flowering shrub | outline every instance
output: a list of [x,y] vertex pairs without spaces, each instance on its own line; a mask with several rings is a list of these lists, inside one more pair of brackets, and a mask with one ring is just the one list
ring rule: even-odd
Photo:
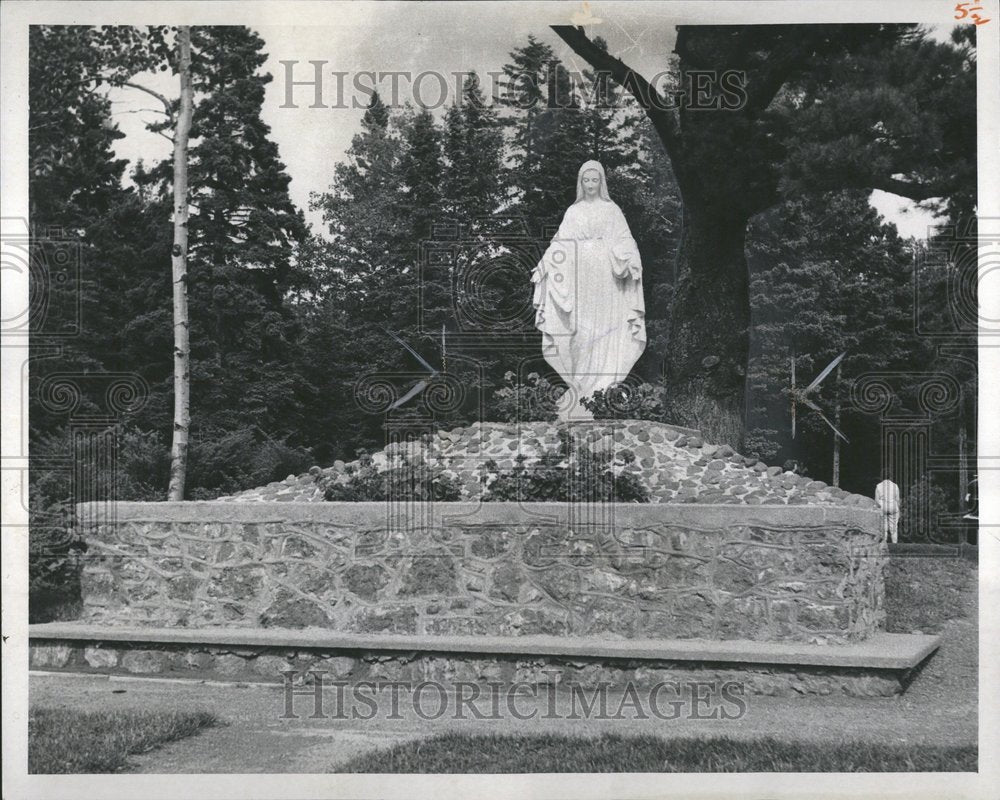
[[492,406],[495,419],[505,422],[552,421],[557,420],[557,401],[566,389],[562,386],[550,381],[536,372],[532,372],[527,375],[524,383],[518,382],[514,372],[508,370],[504,377],[506,385],[494,392]]
[[649,502],[649,492],[636,475],[625,470],[636,459],[632,451],[624,451],[619,459],[613,459],[610,454],[599,455],[576,443],[568,430],[559,432],[560,442],[558,450],[547,452],[530,468],[525,465],[523,455],[517,457],[517,462],[511,470],[501,471],[492,459],[485,463],[486,473],[481,479],[484,485],[482,500],[536,502],[557,501],[602,502]]
[[585,398],[581,401],[583,406],[593,413],[595,419],[619,419],[664,421],[666,413],[666,391],[664,387],[647,383],[636,385],[623,382],[612,386],[605,390],[598,390],[589,398]]
[[318,477],[317,482],[323,490],[325,500],[351,502],[375,501],[388,499],[399,500],[415,500],[456,501],[460,499],[460,487],[454,479],[445,473],[441,465],[432,465],[422,461],[412,463],[405,455],[399,458],[397,463],[382,471],[366,451],[362,450],[358,452],[359,466],[347,465],[345,474]]
[[941,540],[937,527],[940,517],[948,513],[947,497],[943,489],[936,485],[928,477],[923,477],[912,484],[902,497],[900,511],[900,539],[904,541],[916,542],[929,536],[929,541],[936,542]]

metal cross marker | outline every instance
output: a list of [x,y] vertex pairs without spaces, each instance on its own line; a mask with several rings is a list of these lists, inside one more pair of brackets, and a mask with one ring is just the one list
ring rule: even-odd
[[432,379],[438,375],[439,371],[434,368],[411,347],[398,336],[387,329],[383,328],[387,334],[391,336],[412,354],[429,372],[429,377],[419,381],[404,395],[396,401],[390,406],[389,411],[396,409],[402,405],[410,399],[426,389]]
[[820,384],[840,363],[846,355],[846,351],[840,354],[824,368],[821,372],[805,389],[799,390],[796,385],[796,359],[793,355],[790,360],[791,366],[791,388],[789,393],[791,401],[791,426],[792,438],[796,437],[796,427],[797,405],[801,403],[817,413],[836,435],[848,443],[848,438],[825,416],[820,408],[809,396],[816,391]]

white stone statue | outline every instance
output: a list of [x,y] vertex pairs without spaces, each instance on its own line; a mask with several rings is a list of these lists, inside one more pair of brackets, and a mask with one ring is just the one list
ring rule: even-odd
[[543,333],[542,354],[569,387],[560,404],[560,419],[589,419],[591,414],[579,405],[579,400],[625,379],[646,346],[641,263],[637,247],[621,209],[609,198],[603,166],[597,161],[586,161],[579,170],[576,202],[567,209],[556,235],[533,272],[535,325]]

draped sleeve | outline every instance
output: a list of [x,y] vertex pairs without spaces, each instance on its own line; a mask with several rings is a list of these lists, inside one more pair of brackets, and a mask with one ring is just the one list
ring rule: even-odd
[[642,274],[641,260],[635,240],[631,235],[630,230],[623,214],[617,205],[613,203],[612,236],[611,252],[612,260],[612,268],[616,277],[640,281]]
[[545,252],[533,271],[532,278],[534,285],[533,304],[536,310],[536,327],[545,333],[556,335],[570,333],[569,323],[554,312],[560,311],[568,314],[574,310],[576,292],[575,288],[576,274],[576,240],[580,236],[577,210],[572,205],[566,212],[558,230]]
[[646,340],[644,294],[642,284],[642,266],[639,252],[624,215],[617,204],[612,203],[613,209],[612,215],[610,256],[612,272],[615,276],[623,281],[627,310],[626,318],[631,336],[637,341],[645,344]]

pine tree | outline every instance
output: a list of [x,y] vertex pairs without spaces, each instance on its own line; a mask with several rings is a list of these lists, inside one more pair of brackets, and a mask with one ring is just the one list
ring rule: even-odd
[[550,46],[528,36],[528,44],[511,52],[509,62],[502,68],[507,78],[504,88],[504,101],[510,113],[504,118],[511,131],[511,182],[516,193],[513,211],[521,220],[522,227],[542,239],[541,228],[558,225],[565,210],[575,199],[577,173],[581,164],[589,158],[593,148],[578,92],[566,70]]
[[[400,166],[408,231],[407,237],[415,248],[431,236],[433,224],[439,223],[443,210],[441,133],[430,110],[424,109],[401,122],[404,131],[403,148]],[[420,255],[414,252],[414,262]]]
[[[426,154],[436,153],[436,135],[425,116],[419,123],[423,135],[417,136],[403,119],[393,119],[378,94],[374,93],[344,162],[337,165],[329,191],[314,197],[314,208],[321,210],[332,239],[319,255],[325,280],[319,299],[321,311],[313,321],[314,338],[334,337],[339,346],[331,356],[337,367],[315,378],[331,409],[336,409],[320,446],[348,459],[358,446],[370,447],[382,441],[381,418],[363,410],[354,394],[358,380],[372,373],[390,375],[420,369],[388,333],[410,341],[417,328],[417,244],[411,237],[417,228],[431,224],[432,218],[406,198],[411,191],[435,205],[435,170],[424,171],[407,146],[414,145]],[[419,352],[425,348],[414,342]]]
[[445,116],[444,149],[445,162],[443,184],[445,211],[450,217],[470,224],[487,219],[498,212],[506,197],[503,168],[504,148],[502,126],[494,109],[486,104],[477,74],[468,75],[463,84],[461,99],[449,108]]
[[[60,336],[58,350],[32,363],[31,378],[34,389],[49,372],[78,372],[131,371],[123,353],[129,344],[125,331],[135,309],[126,294],[134,286],[136,263],[143,263],[153,218],[143,197],[121,184],[127,162],[114,156],[114,142],[123,136],[115,124],[106,91],[110,81],[121,81],[142,62],[132,50],[137,37],[131,29],[100,29],[77,26],[32,26],[29,33],[29,203],[31,214],[30,251],[41,271],[32,277],[33,304],[42,313],[30,322],[33,347],[54,343],[45,337]],[[30,418],[33,433],[50,435],[62,430],[66,421],[33,404]],[[89,397],[84,386],[80,412],[100,410],[104,397]],[[32,404],[37,400],[37,390],[32,391]]]
[[748,449],[766,460],[796,459],[807,466],[809,474],[830,482],[833,433],[812,410],[798,406],[796,439],[791,439],[789,398],[790,358],[796,358],[796,386],[803,388],[840,352],[848,353],[841,365],[841,383],[833,373],[826,378],[814,398],[831,421],[838,405],[842,411],[840,429],[852,442],[842,447],[844,483],[850,490],[868,493],[877,481],[880,458],[878,431],[871,419],[850,409],[847,390],[851,381],[869,370],[911,370],[928,360],[927,344],[912,332],[910,269],[912,250],[871,207],[865,192],[844,192],[787,202],[762,218],[752,229],[749,251],[754,325],[748,387],[750,401]]
[[345,162],[337,164],[329,191],[313,197],[313,208],[321,210],[331,235],[335,252],[349,286],[376,274],[389,272],[391,266],[402,269],[406,232],[399,201],[401,144],[398,137],[390,128],[389,112],[376,91],[372,96],[361,122],[361,132],[354,137]]

